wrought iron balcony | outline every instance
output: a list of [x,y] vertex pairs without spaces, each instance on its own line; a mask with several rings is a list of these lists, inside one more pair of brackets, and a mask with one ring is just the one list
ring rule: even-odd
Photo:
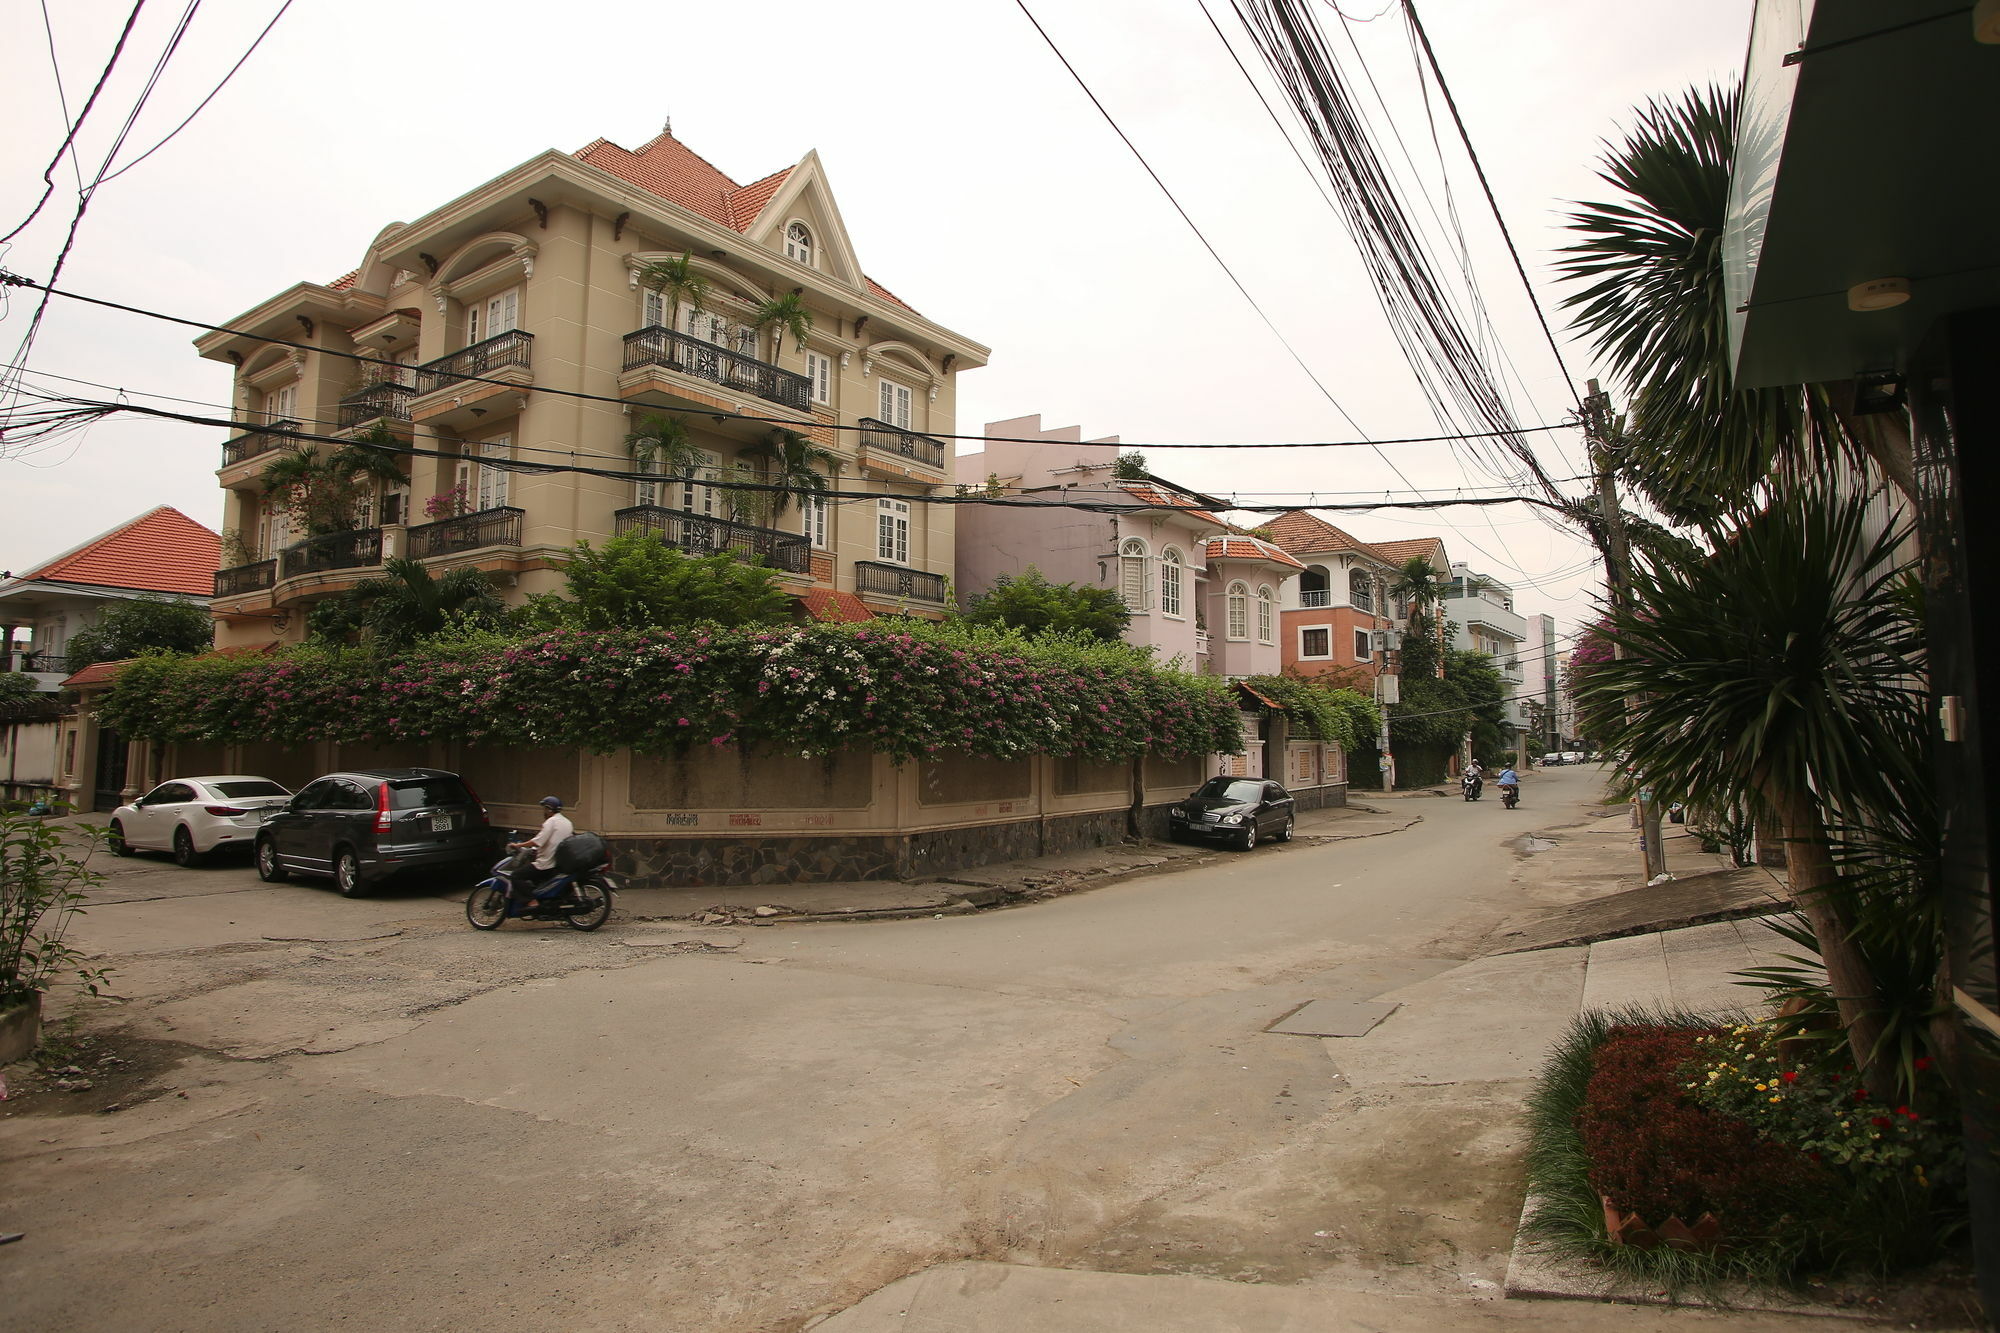
[[218,597],[233,596],[271,588],[276,581],[277,560],[266,560],[217,571],[214,577],[214,594]]
[[1308,590],[1300,592],[1300,606],[1305,609],[1324,608],[1331,606],[1332,592],[1326,589]]
[[695,514],[659,506],[637,506],[616,511],[615,531],[620,534],[636,530],[651,531],[669,546],[698,555],[726,553],[743,558],[757,557],[773,568],[792,573],[808,573],[810,566],[810,544],[805,536]]
[[856,592],[907,598],[911,600],[941,604],[945,601],[946,583],[945,576],[880,562],[856,561]]
[[226,442],[223,447],[223,466],[227,466],[286,447],[293,442],[287,437],[270,433],[274,430],[300,431],[302,427],[298,421],[286,419],[272,422],[265,427],[253,430]]
[[416,393],[414,386],[384,380],[341,399],[338,418],[339,429],[348,430],[379,418],[408,422],[411,416],[410,404]]
[[655,325],[626,335],[623,369],[629,371],[650,366],[662,367],[754,395],[803,412],[810,408],[811,381],[806,377],[717,344]]
[[72,670],[69,659],[66,655],[46,652],[27,652],[20,655],[19,671],[26,672],[69,675]]
[[406,534],[407,553],[410,558],[418,559],[489,547],[518,547],[521,543],[525,511],[514,507],[500,507],[445,519],[409,528]]
[[872,418],[862,418],[859,422],[861,443],[869,448],[913,459],[935,468],[943,467],[947,451],[943,442]]
[[380,528],[368,528],[314,537],[285,549],[280,555],[280,577],[288,579],[315,572],[378,566],[382,558],[382,534]]
[[469,376],[483,376],[506,367],[530,367],[533,335],[519,330],[513,330],[475,343],[450,355],[425,364],[416,370],[415,395],[426,394],[459,382]]

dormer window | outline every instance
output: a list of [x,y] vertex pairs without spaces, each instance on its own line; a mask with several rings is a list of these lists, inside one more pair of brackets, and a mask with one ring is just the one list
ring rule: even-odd
[[791,222],[786,229],[785,250],[787,257],[807,267],[813,267],[813,240],[809,230],[802,222]]

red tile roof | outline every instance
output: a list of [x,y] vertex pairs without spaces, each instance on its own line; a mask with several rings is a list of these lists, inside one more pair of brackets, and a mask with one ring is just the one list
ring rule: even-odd
[[[74,689],[107,684],[124,668],[137,659],[123,659],[92,664],[69,676],[63,683],[63,688]],[[232,657],[267,654],[276,651],[279,645],[276,641],[252,645],[240,645],[216,649],[204,656]]]
[[19,577],[30,579],[206,597],[214,594],[214,575],[220,563],[220,536],[169,506],[160,506]]
[[823,622],[858,622],[874,618],[874,613],[853,593],[821,588],[816,588],[796,595],[796,599],[811,619]]
[[1245,535],[1235,535],[1208,541],[1206,545],[1206,558],[1211,563],[1219,559],[1245,559],[1265,561],[1296,569],[1303,569],[1302,563],[1273,543]]
[[1189,516],[1215,525],[1220,528],[1228,526],[1213,514],[1199,507],[1187,497],[1171,490],[1162,489],[1143,483],[1127,481],[1121,483],[1124,489],[1148,507],[1178,510],[1184,512]]
[[1295,556],[1347,551],[1354,551],[1390,566],[1399,566],[1415,555],[1426,555],[1442,571],[1448,569],[1448,561],[1442,540],[1436,537],[1421,537],[1382,542],[1363,542],[1335,526],[1303,511],[1291,511],[1273,519],[1267,527],[1273,541]]
[[357,268],[331,281],[327,286],[334,290],[346,290],[353,287],[358,278],[359,269]]
[[[600,137],[573,154],[580,160],[714,222],[745,233],[788,177],[792,168],[784,168],[748,185],[740,185],[668,133],[663,133],[636,150],[629,150]],[[916,313],[913,308],[871,278],[863,277],[870,293]]]
[[1445,549],[1441,540],[1435,537],[1421,537],[1374,544],[1374,548],[1392,563],[1399,565],[1418,555],[1428,556],[1441,572],[1449,572],[1445,559]]

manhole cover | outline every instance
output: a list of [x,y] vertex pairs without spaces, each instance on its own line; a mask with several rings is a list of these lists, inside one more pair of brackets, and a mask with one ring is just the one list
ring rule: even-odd
[[1325,1037],[1357,1037],[1365,1035],[1399,1007],[1397,1003],[1312,1000],[1298,1007],[1263,1030],[1271,1033]]

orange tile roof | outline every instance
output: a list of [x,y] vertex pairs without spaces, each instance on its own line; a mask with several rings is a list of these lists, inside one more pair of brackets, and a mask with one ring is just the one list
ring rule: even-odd
[[1187,497],[1170,490],[1164,490],[1143,483],[1127,481],[1120,483],[1124,489],[1148,507],[1171,509],[1184,512],[1189,516],[1222,527],[1228,526],[1212,513],[1199,507]]
[[65,553],[20,578],[206,597],[214,595],[214,574],[220,566],[220,536],[170,506],[160,506]]
[[327,286],[334,290],[346,290],[353,287],[358,278],[359,269],[357,268],[331,281]]
[[[121,660],[94,663],[64,679],[63,688],[74,689],[109,683],[122,669],[138,659],[119,659]],[[279,643],[273,641],[254,645],[239,645],[215,649],[203,656],[233,657],[268,654],[277,650]]]
[[1437,537],[1421,537],[1373,544],[1376,550],[1393,563],[1400,564],[1417,555],[1430,556],[1443,572],[1444,545]]
[[795,596],[798,602],[812,620],[824,622],[858,622],[874,618],[874,613],[853,593],[821,588],[815,588]]
[[[572,154],[579,160],[732,230],[745,233],[791,173],[792,168],[784,168],[746,186],[738,184],[670,134],[664,132],[636,150],[628,150],[601,137]],[[863,277],[869,292],[917,314],[913,308],[871,278]]]
[[1208,541],[1205,550],[1207,560],[1211,562],[1220,559],[1246,559],[1259,560],[1303,570],[1301,562],[1271,542],[1245,535],[1233,535]]
[[1339,528],[1304,511],[1291,511],[1276,517],[1266,525],[1273,542],[1294,555],[1352,550],[1372,553],[1367,545]]

